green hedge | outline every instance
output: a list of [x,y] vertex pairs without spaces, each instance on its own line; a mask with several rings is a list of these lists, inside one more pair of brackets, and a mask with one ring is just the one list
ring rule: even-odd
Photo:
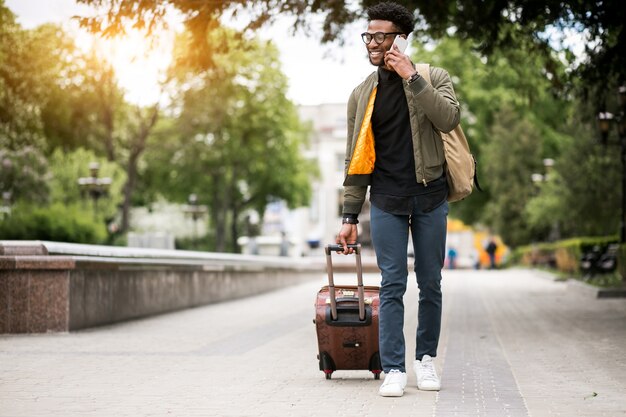
[[98,244],[107,242],[107,232],[104,220],[94,218],[92,211],[83,207],[79,204],[69,205],[55,204],[48,206],[34,207],[33,205],[17,204],[12,207],[11,215],[0,219],[0,240],[45,240],[65,242]]
[[626,281],[626,245],[621,245],[620,248],[618,257],[617,270],[619,274],[622,278],[622,280]]

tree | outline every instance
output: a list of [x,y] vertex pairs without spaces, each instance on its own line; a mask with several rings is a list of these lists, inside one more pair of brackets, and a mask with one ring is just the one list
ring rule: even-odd
[[41,151],[33,146],[25,146],[15,150],[7,148],[0,148],[0,193],[9,193],[11,201],[28,201],[38,203],[44,203],[48,201],[49,187],[48,182],[50,178],[48,163]]
[[[124,94],[117,82],[115,71],[111,64],[94,50],[87,53],[67,52],[69,48],[58,47],[54,51],[62,62],[72,62],[56,76],[64,81],[52,84],[42,112],[42,118],[48,143],[51,148],[60,147],[68,151],[81,146],[89,147],[101,155],[105,155],[107,160],[124,167],[126,182],[122,191],[124,199],[119,203],[121,210],[120,233],[126,232],[130,225],[130,211],[138,181],[139,167],[142,155],[148,145],[148,140],[160,114],[158,104],[145,108],[127,103],[124,98]],[[58,38],[57,45],[63,45],[68,42],[66,34],[56,33]]]
[[[496,51],[488,60],[473,52],[470,43],[447,37],[428,47],[418,45],[412,58],[416,62],[427,62],[447,69],[451,75],[457,95],[462,107],[461,113],[463,126],[474,154],[478,161],[478,173],[483,192],[475,192],[465,200],[451,205],[451,214],[471,224],[483,221],[483,214],[494,193],[493,182],[499,180],[492,178],[493,165],[503,160],[489,160],[492,156],[484,153],[484,149],[499,138],[495,137],[494,125],[502,125],[501,119],[504,110],[518,114],[540,134],[538,159],[532,164],[540,164],[543,158],[557,158],[564,143],[568,141],[569,125],[574,113],[571,100],[553,90],[550,82],[541,74],[542,62],[539,58],[526,57],[523,51]],[[518,139],[510,134],[504,134],[511,141]],[[497,219],[498,210],[491,209]],[[563,72],[565,67],[561,66],[558,71]],[[530,174],[525,178],[530,182]]]
[[50,156],[49,160],[51,175],[49,183],[51,200],[67,205],[80,204],[86,206],[90,204],[88,195],[84,195],[78,184],[78,178],[90,176],[88,167],[91,162],[99,163],[99,177],[109,177],[111,181],[106,198],[101,199],[98,203],[99,220],[103,222],[107,219],[111,219],[117,215],[117,207],[123,201],[122,190],[123,186],[126,181],[126,174],[123,168],[116,163],[108,161],[105,157],[97,155],[94,151],[81,148],[71,151],[67,151],[57,148]]
[[45,148],[45,141],[40,115],[40,103],[45,100],[45,86],[53,78],[53,71],[47,67],[36,52],[40,51],[37,33],[23,31],[15,21],[15,17],[0,0],[0,193],[10,193],[12,201],[26,200],[41,203],[48,200],[48,187],[46,183],[49,177],[47,162],[44,156]]
[[[172,111],[179,116],[174,120],[161,125],[158,135],[161,139],[161,149],[153,149],[148,156],[150,167],[145,176],[156,178],[161,193],[172,199],[183,202],[191,192],[197,194],[201,203],[208,205],[212,228],[215,232],[215,249],[219,251],[237,251],[237,237],[246,211],[254,210],[262,215],[268,203],[277,199],[285,200],[291,208],[306,204],[310,195],[309,179],[313,172],[312,166],[301,154],[307,133],[300,123],[294,106],[285,96],[287,86],[285,77],[280,70],[277,50],[273,45],[251,40],[236,39],[228,30],[212,34],[234,43],[241,43],[240,47],[231,48],[228,53],[216,58],[216,66],[199,74],[185,61],[179,61],[174,73],[181,94],[173,102],[181,104]],[[179,54],[186,55],[187,42],[183,39],[179,43]],[[166,139],[173,134],[175,139]]]
[[619,153],[592,140],[592,133],[581,128],[576,137],[565,144],[563,151],[548,174],[546,182],[540,184],[539,193],[528,202],[525,214],[531,229],[557,229],[561,238],[581,236],[598,236],[617,235],[620,215],[621,177],[620,157]]
[[[522,0],[503,1],[441,0],[436,2],[423,0],[398,0],[405,6],[418,12],[415,33],[420,41],[440,38],[453,31],[457,38],[474,40],[481,54],[488,55],[498,49],[510,49],[519,46],[519,39],[524,39],[525,46],[532,46],[530,53],[542,55],[546,58],[545,71],[548,76],[556,61],[549,54],[555,32],[581,34],[586,40],[586,52],[589,58],[581,68],[580,75],[589,83],[600,86],[607,77],[619,76],[623,82],[626,59],[626,33],[622,27],[626,17],[626,10],[620,0],[594,2],[549,0],[540,2],[530,2]],[[100,13],[82,18],[80,24],[97,32],[112,35],[123,32],[129,21],[136,27],[151,31],[163,25],[169,10],[175,10],[184,18],[205,68],[210,66],[218,46],[207,42],[207,34],[217,25],[221,16],[245,14],[251,18],[246,29],[255,29],[281,15],[290,14],[294,16],[294,29],[306,26],[310,17],[317,14],[325,14],[323,41],[331,41],[339,38],[345,25],[363,16],[363,9],[380,0],[361,0],[359,6],[344,1],[326,0],[263,0],[247,1],[241,0],[200,2],[192,0],[168,0],[160,2],[124,0],[79,0],[79,2],[100,7]],[[561,46],[567,50],[572,51],[566,44]],[[559,80],[553,77],[555,84]]]
[[23,31],[15,21],[15,15],[0,2],[0,147],[5,149],[16,150],[22,147],[31,146],[40,150],[44,148],[44,140],[40,116],[40,102],[45,96],[44,84],[49,80],[50,71],[46,71],[32,51],[37,49],[37,43],[30,32]]
[[[0,147],[3,151],[0,169],[0,191],[12,191],[14,201],[21,198],[33,201],[47,201],[45,158],[59,148],[67,152],[87,146],[126,169],[126,183],[123,189],[121,232],[128,231],[131,206],[138,179],[140,160],[159,115],[159,105],[143,108],[127,103],[117,83],[112,65],[95,52],[83,53],[79,51],[73,38],[57,26],[46,24],[32,30],[23,30],[15,21],[15,17],[0,0]],[[27,166],[22,163],[25,157],[30,161]]]
[[531,174],[539,169],[541,165],[541,134],[533,124],[526,119],[524,114],[505,107],[498,113],[491,131],[491,141],[483,146],[485,172],[490,182],[490,199],[484,209],[482,220],[496,232],[500,234],[508,245],[516,246],[530,242],[534,236],[533,230],[529,227],[525,214],[526,203],[534,193],[534,185],[531,181]]

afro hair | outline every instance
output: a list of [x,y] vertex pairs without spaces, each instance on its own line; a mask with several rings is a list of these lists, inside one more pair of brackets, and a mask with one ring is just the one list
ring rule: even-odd
[[377,20],[383,20],[392,22],[400,31],[407,35],[408,35],[414,30],[414,18],[412,13],[408,9],[401,5],[393,2],[382,2],[367,8],[368,21]]

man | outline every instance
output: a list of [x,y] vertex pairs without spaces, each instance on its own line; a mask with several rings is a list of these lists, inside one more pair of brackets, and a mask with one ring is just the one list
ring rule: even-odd
[[348,138],[347,142],[343,215],[342,226],[336,242],[343,245],[345,254],[352,253],[345,245],[356,242],[358,217],[369,185],[371,208],[371,235],[382,276],[380,298],[379,334],[381,361],[386,377],[379,390],[381,396],[402,396],[407,383],[403,326],[404,311],[403,298],[407,283],[407,250],[409,229],[412,234],[415,259],[414,267],[420,292],[414,368],[416,373],[418,388],[424,390],[440,390],[440,382],[433,361],[437,353],[442,311],[441,270],[444,264],[447,217],[447,184],[444,172],[445,157],[440,132],[450,132],[460,121],[460,111],[449,75],[443,69],[431,68],[431,85],[418,74],[413,63],[392,44],[396,35],[406,38],[414,30],[413,14],[398,4],[387,2],[370,7],[367,11],[369,20],[367,31],[362,35],[371,64],[379,68],[352,92],[348,105]]
[[495,238],[490,238],[489,242],[485,249],[485,250],[489,257],[490,266],[489,269],[496,269],[496,259],[497,245],[494,239]]

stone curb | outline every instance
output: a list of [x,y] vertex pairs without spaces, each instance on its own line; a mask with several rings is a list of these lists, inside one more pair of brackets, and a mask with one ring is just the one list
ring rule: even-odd
[[622,298],[626,297],[626,288],[602,288],[594,286],[573,278],[567,279],[567,287],[568,291],[572,291],[578,293],[582,295],[589,296],[593,298]]

